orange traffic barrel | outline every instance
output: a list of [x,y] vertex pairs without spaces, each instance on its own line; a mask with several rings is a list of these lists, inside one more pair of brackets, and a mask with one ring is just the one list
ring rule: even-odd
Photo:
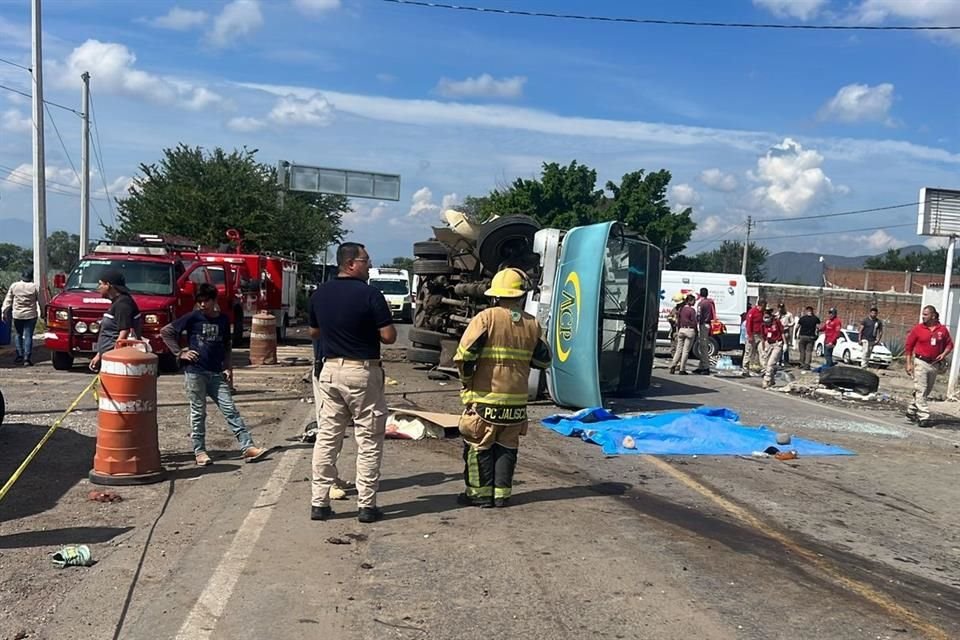
[[257,313],[252,319],[250,339],[250,360],[252,365],[271,365],[277,363],[277,343],[276,320],[272,314],[266,313]]
[[98,423],[94,466],[88,475],[91,483],[105,485],[125,485],[146,484],[162,480],[165,473],[160,461],[157,416],[157,382],[158,356],[147,352],[143,342],[123,341],[117,343],[117,348],[104,354],[101,359]]

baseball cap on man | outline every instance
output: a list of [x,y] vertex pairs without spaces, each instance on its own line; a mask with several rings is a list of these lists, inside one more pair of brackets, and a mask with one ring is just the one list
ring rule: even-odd
[[117,269],[108,269],[101,274],[99,278],[100,281],[110,285],[115,289],[121,293],[130,293],[126,286],[125,277],[121,271]]
[[837,309],[832,307],[831,307],[828,312],[830,314],[836,315],[837,313]]

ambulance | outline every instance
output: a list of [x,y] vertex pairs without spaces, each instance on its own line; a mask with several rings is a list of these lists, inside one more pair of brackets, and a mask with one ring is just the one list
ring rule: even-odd
[[406,269],[382,267],[370,269],[368,283],[382,292],[389,306],[394,319],[402,322],[409,323],[413,321],[413,304],[409,273]]

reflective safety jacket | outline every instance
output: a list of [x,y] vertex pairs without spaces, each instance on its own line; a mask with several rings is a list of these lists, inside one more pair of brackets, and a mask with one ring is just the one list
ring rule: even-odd
[[459,370],[462,384],[461,399],[466,407],[472,409],[484,420],[493,424],[507,425],[525,422],[527,418],[528,379],[531,366],[540,369],[547,367],[551,359],[549,348],[541,336],[542,331],[535,317],[523,312],[502,307],[490,307],[475,316],[463,334],[454,358]]

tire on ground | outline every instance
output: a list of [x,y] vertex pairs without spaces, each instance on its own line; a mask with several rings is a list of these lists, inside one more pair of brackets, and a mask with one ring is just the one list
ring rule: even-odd
[[421,258],[444,259],[449,255],[449,250],[447,246],[441,242],[433,240],[428,241],[415,242],[413,246],[413,254],[415,258]]
[[416,345],[422,345],[427,347],[431,347],[439,349],[441,345],[441,340],[451,337],[445,333],[415,328],[410,328],[408,335],[410,341]]
[[855,367],[835,366],[820,372],[819,382],[829,388],[838,388],[851,389],[858,393],[867,394],[876,392],[879,387],[879,377],[872,372]]
[[409,347],[406,350],[406,358],[408,362],[412,362],[426,364],[439,365],[441,353],[438,349],[425,348]]
[[454,271],[447,260],[427,259],[418,258],[413,261],[412,270],[415,275],[443,275],[452,273]]

